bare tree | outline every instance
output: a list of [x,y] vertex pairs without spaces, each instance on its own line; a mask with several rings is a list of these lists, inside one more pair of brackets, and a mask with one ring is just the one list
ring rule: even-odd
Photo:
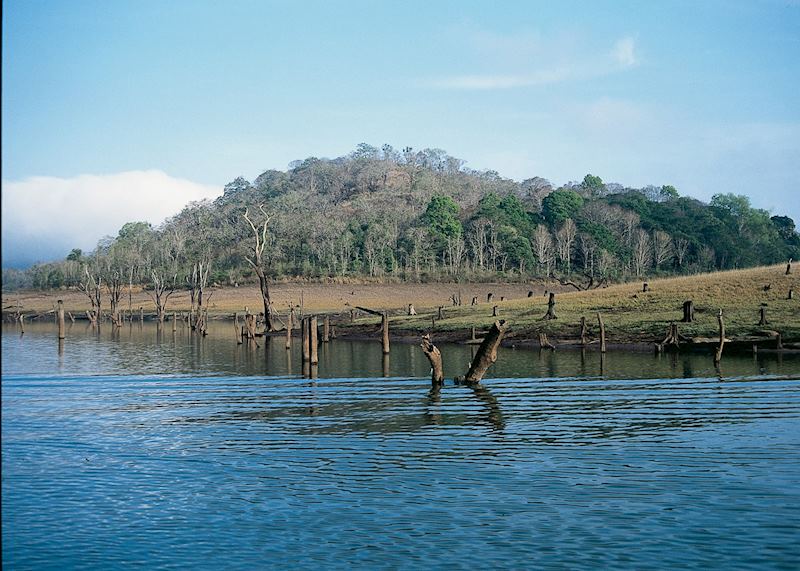
[[670,235],[665,232],[658,230],[653,232],[652,240],[653,246],[653,258],[656,269],[658,269],[660,265],[670,259],[673,254],[673,243]]
[[259,209],[263,217],[257,224],[252,221],[249,216],[249,211],[245,209],[244,219],[248,222],[253,234],[254,243],[251,249],[253,255],[245,257],[246,260],[254,270],[259,278],[259,282],[264,308],[265,327],[267,331],[273,331],[273,326],[271,316],[271,304],[268,280],[265,271],[263,254],[267,241],[267,229],[271,216],[266,213],[262,205],[259,205]]
[[91,307],[91,312],[89,316],[93,324],[98,323],[101,311],[102,291],[102,277],[100,273],[93,268],[91,270],[88,264],[84,268],[85,277],[83,281],[79,282],[78,289],[86,295],[90,301]]
[[632,249],[632,259],[634,266],[634,271],[639,278],[651,263],[652,256],[651,241],[650,236],[643,229],[638,229],[634,234]]
[[161,269],[157,270],[153,269],[151,273],[153,287],[152,291],[148,291],[156,306],[158,321],[163,324],[165,316],[167,303],[170,296],[175,292],[177,277],[175,274],[170,281],[166,278],[165,271]]
[[554,248],[552,236],[544,225],[538,225],[534,231],[532,243],[534,253],[537,258],[540,268],[546,269],[546,275],[550,275]]
[[673,240],[676,260],[679,268],[682,268],[685,260],[686,255],[688,251],[689,241],[681,237],[678,237]]
[[567,218],[560,229],[556,233],[556,250],[560,261],[566,265],[566,270],[568,274],[571,272],[571,253],[573,244],[575,240],[577,231],[576,226],[573,219]]

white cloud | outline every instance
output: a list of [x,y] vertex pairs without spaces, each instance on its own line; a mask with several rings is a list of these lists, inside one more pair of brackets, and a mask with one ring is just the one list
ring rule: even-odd
[[165,218],[178,212],[190,201],[212,198],[221,194],[223,189],[172,177],[160,170],[125,172],[107,175],[82,175],[71,178],[45,177],[32,177],[17,181],[2,181],[2,239],[3,265],[17,265],[63,257],[73,248],[92,250],[104,235],[116,235],[122,225],[131,221],[146,221],[156,225],[162,222]]
[[627,67],[638,65],[638,59],[635,53],[635,40],[630,37],[624,37],[616,42],[613,49],[613,57],[620,66]]
[[[611,50],[599,50],[592,46],[583,47],[573,44],[566,48],[564,41],[557,41],[545,46],[538,38],[526,43],[522,37],[511,37],[504,41],[495,35],[478,34],[480,51],[490,53],[497,66],[507,65],[509,60],[514,60],[514,66],[527,68],[518,72],[457,75],[443,77],[432,82],[435,87],[447,89],[472,90],[490,90],[549,85],[563,82],[587,80],[622,72],[639,64],[634,37],[624,37],[617,40]],[[527,54],[524,62],[511,56],[516,49]],[[485,49],[487,43],[491,44],[492,50]],[[545,66],[538,62],[548,62]]]

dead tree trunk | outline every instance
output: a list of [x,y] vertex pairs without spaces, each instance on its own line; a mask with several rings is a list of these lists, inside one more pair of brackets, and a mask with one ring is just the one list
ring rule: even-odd
[[301,321],[301,333],[302,355],[302,362],[307,364],[310,360],[309,328],[308,322],[309,318],[308,317],[304,317]]
[[58,307],[57,311],[58,331],[58,339],[61,340],[65,339],[66,335],[65,321],[65,317],[63,305],[63,300],[57,300]]
[[760,326],[768,325],[769,323],[766,317],[766,307],[762,306],[760,308],[760,318],[758,324]]
[[603,320],[601,315],[598,311],[597,316],[600,332],[600,347],[601,353],[606,353],[606,341],[605,328]]
[[505,320],[497,320],[492,326],[485,336],[466,375],[462,380],[467,383],[477,383],[481,381],[488,368],[497,360],[497,350],[507,329]]
[[714,364],[719,365],[721,358],[725,341],[725,328],[723,318],[723,313],[721,308],[718,313],[719,337],[719,344],[715,352],[714,359]]
[[581,318],[580,330],[580,334],[581,346],[585,347],[587,343],[587,330],[586,319],[583,315]]
[[488,293],[487,296],[487,303],[491,303],[493,299],[493,293]]
[[257,225],[249,218],[249,214],[247,210],[245,211],[244,218],[249,225],[253,233],[255,243],[252,247],[253,255],[245,258],[257,274],[259,281],[260,290],[264,307],[265,324],[265,328],[268,332],[273,330],[273,324],[271,318],[271,304],[268,280],[264,268],[263,254],[266,244],[267,230],[269,222],[271,218],[264,210],[263,205],[258,206],[264,218]]
[[382,313],[382,351],[384,355],[388,354],[390,353],[389,330],[389,325],[388,316],[386,312]]
[[553,344],[549,342],[546,333],[540,332],[538,335],[540,349],[544,349],[546,348],[551,350],[555,350],[557,348]]
[[471,305],[474,306],[478,304],[478,300],[477,296],[474,296],[472,299]]
[[287,321],[286,332],[286,349],[291,349],[292,343],[292,333],[294,317],[294,309],[290,307],[290,309]]
[[647,282],[644,282],[642,288],[642,292],[644,293],[648,292],[649,288],[649,286]]
[[694,321],[694,310],[693,301],[689,300],[683,303],[683,315],[682,322],[686,323],[690,323]]
[[323,319],[323,336],[322,341],[327,344],[330,340],[330,318],[327,314]]
[[793,288],[790,288],[788,292],[787,300],[792,300],[793,298]]
[[407,316],[413,316],[417,315],[417,313],[413,305],[414,304],[409,303],[408,306]]
[[498,306],[494,304],[492,312],[492,317],[497,317]]
[[790,275],[792,270],[791,266],[792,262],[792,259],[790,258],[787,263],[786,272],[785,270],[785,275]]
[[310,360],[310,364],[313,366],[318,364],[318,319],[315,315],[309,318],[309,340]]
[[240,326],[238,316],[238,312],[234,314],[234,327],[236,336],[237,344],[242,344],[243,330]]
[[438,306],[438,315],[437,319],[441,320],[444,319],[443,312],[443,306]]
[[657,343],[657,348],[660,353],[665,347],[669,346],[677,348],[679,347],[680,341],[677,323],[670,323],[665,339],[661,343]]
[[546,314],[542,318],[548,320],[553,319],[557,319],[555,312],[555,292],[549,292],[548,307]]
[[175,332],[177,331],[177,314],[174,310],[172,316],[172,331]]
[[444,381],[441,352],[432,342],[429,334],[425,334],[422,338],[421,348],[431,364],[431,379],[434,386],[442,385]]

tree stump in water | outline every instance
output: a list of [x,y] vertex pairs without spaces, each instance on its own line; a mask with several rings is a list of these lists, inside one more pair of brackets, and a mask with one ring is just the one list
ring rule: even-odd
[[327,343],[330,341],[330,317],[326,315],[323,319],[323,335],[322,342]]
[[683,303],[683,315],[682,322],[689,323],[693,322],[694,318],[694,308],[692,300],[688,300]]
[[58,333],[58,339],[61,340],[65,339],[66,335],[65,322],[65,317],[62,299],[57,301],[58,306],[57,311]]
[[318,364],[318,320],[316,316],[309,317],[309,338],[310,360],[310,364],[313,366]]
[[421,348],[431,364],[432,385],[441,385],[444,381],[441,352],[432,342],[429,334],[425,334],[422,338]]
[[382,315],[382,351],[384,355],[388,354],[390,353],[389,332],[389,325],[388,316],[385,311]]
[[542,318],[548,320],[553,319],[557,319],[555,312],[555,292],[549,292],[548,307],[546,314]]
[[546,333],[539,333],[538,337],[539,339],[539,346],[541,350],[546,348],[551,350],[555,350],[557,348],[553,344],[549,342]]
[[497,359],[497,350],[507,329],[505,320],[497,320],[492,326],[485,336],[465,377],[456,379],[468,383],[477,383],[481,381],[486,371]]
[[719,344],[714,356],[714,364],[718,366],[720,362],[725,341],[725,330],[723,318],[723,313],[721,308],[718,313],[719,337]]
[[598,311],[597,316],[600,332],[600,347],[601,353],[606,353],[606,343],[605,328],[603,320],[601,315]]
[[302,361],[304,364],[310,362],[310,357],[309,320],[308,316],[301,319],[301,334],[302,356]]
[[581,346],[585,347],[587,343],[587,330],[586,319],[583,315],[581,318],[580,330],[580,334]]

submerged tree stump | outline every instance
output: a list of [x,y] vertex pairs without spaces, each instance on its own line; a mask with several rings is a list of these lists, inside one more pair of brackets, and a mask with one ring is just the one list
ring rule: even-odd
[[313,366],[318,364],[318,320],[316,316],[311,316],[308,321],[309,325],[309,338],[310,360],[310,364]]
[[304,364],[310,361],[309,327],[308,323],[309,318],[307,317],[303,317],[301,323],[301,334],[302,356],[302,361]]
[[692,300],[688,300],[683,303],[683,317],[681,321],[685,323],[690,323],[694,321],[694,308]]
[[58,339],[61,340],[65,339],[66,335],[65,321],[65,317],[63,305],[63,301],[58,299],[57,304],[58,308],[57,309],[58,335]]
[[330,340],[330,317],[326,315],[323,319],[323,336],[322,341],[327,344]]
[[294,308],[290,308],[290,310],[287,318],[285,348],[287,349],[291,349],[292,343],[292,335],[294,316]]
[[492,326],[485,336],[473,360],[469,370],[463,379],[457,379],[467,383],[477,383],[481,381],[486,371],[497,359],[497,350],[507,329],[505,320],[497,320]]
[[382,327],[382,351],[384,355],[390,354],[389,331],[389,324],[388,315],[385,311],[382,315],[382,319],[381,323]]
[[598,311],[597,316],[600,332],[600,349],[603,354],[606,352],[606,343],[605,326],[601,315]]
[[549,292],[548,307],[546,314],[542,318],[548,320],[553,319],[557,319],[555,312],[555,292]]
[[437,386],[443,384],[444,380],[441,351],[432,343],[429,333],[422,336],[421,348],[431,364],[431,375],[432,385]]
[[714,359],[714,364],[719,365],[721,358],[725,341],[725,329],[723,317],[723,312],[720,308],[718,314],[719,336],[719,344],[715,352]]
[[548,339],[546,333],[540,332],[538,335],[539,344],[540,350],[545,349],[555,350],[556,348]]
[[580,338],[581,346],[584,347],[587,345],[587,329],[586,320],[585,316],[582,316],[580,326]]

